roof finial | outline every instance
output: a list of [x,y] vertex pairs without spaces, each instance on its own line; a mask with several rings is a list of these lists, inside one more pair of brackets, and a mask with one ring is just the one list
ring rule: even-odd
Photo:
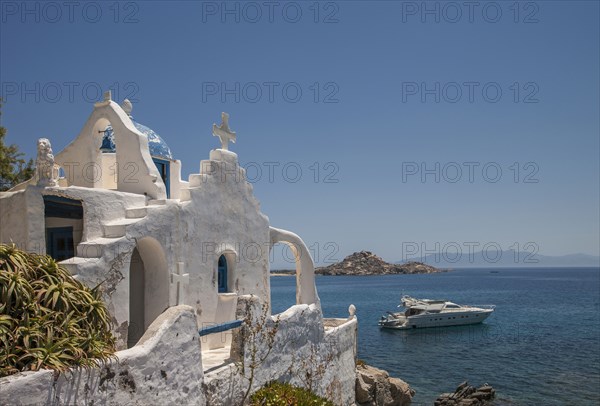
[[105,102],[110,101],[112,100],[111,91],[112,90],[108,90],[104,92],[103,96],[104,100],[103,101]]
[[131,117],[131,114],[133,106],[130,100],[126,98],[127,99],[124,99],[121,105],[122,108],[129,117]]
[[222,145],[222,150],[228,150],[228,142],[230,141],[234,143],[236,142],[236,132],[232,131],[229,127],[228,121],[229,119],[229,114],[222,111],[221,118],[222,116],[222,121],[221,125],[217,126],[216,124],[213,124],[213,135],[219,137]]
[[356,312],[356,308],[354,304],[350,304],[348,309],[349,313],[349,315],[348,319],[351,319],[355,317]]

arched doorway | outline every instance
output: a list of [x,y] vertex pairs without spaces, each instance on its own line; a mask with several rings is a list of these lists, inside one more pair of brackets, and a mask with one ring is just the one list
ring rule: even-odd
[[130,314],[128,332],[128,348],[134,346],[142,336],[148,327],[169,305],[169,276],[165,254],[159,242],[153,238],[147,237],[137,241],[136,246],[132,254],[130,265],[129,284],[129,310]]
[[133,347],[141,337],[145,330],[145,317],[144,313],[145,305],[145,295],[144,266],[137,246],[132,253],[130,265],[129,301],[129,314],[128,339],[127,348]]

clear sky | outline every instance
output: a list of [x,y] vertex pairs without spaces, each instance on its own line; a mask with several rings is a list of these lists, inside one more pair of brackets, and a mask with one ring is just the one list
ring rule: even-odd
[[79,133],[101,91],[112,88],[114,100],[133,99],[133,118],[160,133],[183,165],[183,178],[198,171],[200,161],[219,145],[210,128],[224,110],[231,114],[230,125],[237,133],[237,144],[231,146],[248,171],[261,206],[273,226],[295,231],[307,242],[319,264],[339,259],[357,250],[370,250],[390,261],[402,260],[408,254],[460,246],[494,244],[504,250],[532,243],[539,254],[556,255],[575,253],[599,254],[599,133],[600,52],[599,5],[598,1],[470,2],[351,1],[243,2],[229,1],[29,2],[1,0],[0,79],[3,99],[2,123],[8,130],[8,141],[19,145],[28,156],[33,158],[37,137],[49,137],[56,154]]

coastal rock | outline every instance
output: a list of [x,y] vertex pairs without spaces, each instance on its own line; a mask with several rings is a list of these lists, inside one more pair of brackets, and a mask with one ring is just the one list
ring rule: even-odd
[[406,382],[398,378],[389,377],[389,379],[391,396],[394,401],[393,405],[401,406],[410,404],[415,392]]
[[495,396],[495,390],[490,385],[485,384],[477,388],[469,385],[466,380],[457,387],[454,393],[444,393],[439,396],[433,406],[485,406],[490,405]]
[[356,404],[359,406],[400,406],[409,405],[415,392],[407,383],[397,378],[391,378],[387,372],[383,370],[364,364],[358,364],[356,371]]
[[381,258],[369,251],[361,251],[352,254],[343,259],[341,262],[330,265],[326,267],[316,268],[315,273],[323,275],[371,275],[394,274],[417,274],[442,272],[444,271],[434,267],[420,262],[409,262],[402,264],[395,264],[387,263]]

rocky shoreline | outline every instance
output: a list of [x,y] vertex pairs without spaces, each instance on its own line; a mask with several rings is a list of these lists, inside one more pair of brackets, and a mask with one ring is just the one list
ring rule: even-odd
[[356,383],[355,387],[356,395],[356,406],[406,406],[410,405],[415,392],[407,383],[398,378],[394,378],[389,376],[388,372],[368,365],[358,360],[356,368]]
[[376,275],[399,274],[424,274],[444,272],[447,271],[419,262],[409,262],[402,264],[395,264],[389,263],[371,252],[367,251],[361,251],[349,255],[340,262],[324,267],[317,268],[314,274],[323,275]]
[[433,406],[485,406],[490,405],[495,396],[495,391],[490,385],[485,384],[477,388],[469,385],[467,381],[465,381],[458,386],[454,393],[444,393],[437,398]]
[[[416,392],[402,379],[391,377],[387,371],[368,365],[361,360],[357,360],[356,368],[355,399],[357,406],[410,406]],[[491,406],[495,397],[495,391],[491,385],[484,384],[479,387],[470,386],[467,381],[463,381],[453,393],[443,393],[434,401],[434,406]]]

